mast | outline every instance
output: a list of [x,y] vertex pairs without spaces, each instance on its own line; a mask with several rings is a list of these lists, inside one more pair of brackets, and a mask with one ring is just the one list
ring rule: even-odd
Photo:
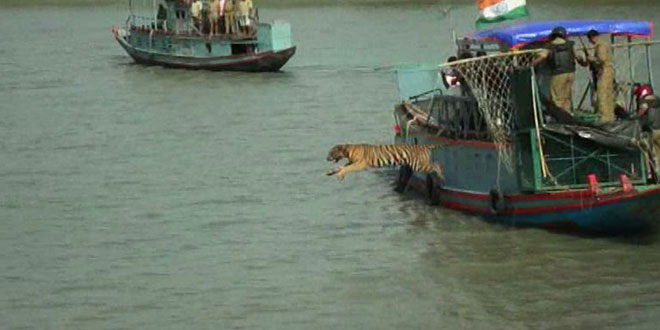
[[[131,22],[131,26],[135,26],[135,20],[133,11],[132,0],[129,0],[129,19]],[[128,25],[128,21],[127,19],[127,23]]]

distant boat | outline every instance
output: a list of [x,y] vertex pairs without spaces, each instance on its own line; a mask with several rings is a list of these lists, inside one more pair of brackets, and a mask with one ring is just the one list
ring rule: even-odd
[[[282,21],[258,23],[258,11],[253,10],[248,19],[236,17],[230,31],[225,31],[225,25],[220,23],[219,34],[211,34],[208,13],[210,1],[202,1],[203,9],[202,19],[195,22],[191,19],[191,1],[183,0],[153,0],[140,8],[150,14],[144,15],[138,13],[132,1],[129,1],[130,14],[126,21],[125,27],[112,29],[114,37],[125,51],[138,63],[148,65],[159,65],[167,67],[191,69],[201,69],[217,71],[248,71],[252,72],[277,71],[295,54],[296,47],[292,45],[290,24]],[[250,23],[241,27],[238,21]]]
[[[647,229],[660,226],[660,187],[657,169],[651,160],[654,152],[649,146],[649,132],[642,131],[639,120],[620,120],[608,125],[598,123],[593,112],[574,116],[564,112],[563,118],[547,99],[548,87],[544,82],[542,68],[531,67],[530,63],[554,27],[563,26],[574,41],[593,29],[615,42],[622,39],[624,43],[614,44],[616,80],[616,96],[622,111],[635,112],[632,89],[639,85],[653,86],[650,49],[655,42],[649,40],[653,32],[653,23],[640,21],[564,21],[532,22],[480,31],[456,40],[459,53],[464,59],[437,66],[410,66],[397,71],[400,103],[395,107],[396,143],[438,145],[431,153],[431,164],[443,166],[444,179],[432,174],[414,172],[407,165],[400,168],[397,184],[399,191],[409,187],[423,193],[432,204],[481,215],[490,220],[517,226],[537,226],[614,234]],[[585,100],[592,86],[591,76],[585,68],[575,85],[585,88],[576,110],[589,110]],[[639,55],[640,62],[634,62],[635,55]]]

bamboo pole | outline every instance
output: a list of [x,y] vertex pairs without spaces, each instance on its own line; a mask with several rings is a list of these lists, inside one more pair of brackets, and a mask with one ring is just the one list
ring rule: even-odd
[[[645,44],[646,50],[647,69],[648,73],[648,81],[652,88],[654,88],[653,77],[653,68],[651,59],[650,48],[650,44],[647,44],[646,46]],[[648,41],[651,41],[650,37]]]
[[544,154],[540,131],[538,114],[537,91],[536,78],[535,71],[532,67],[531,73],[532,72],[531,78],[533,103],[533,107],[535,128],[540,157],[541,163],[541,167],[543,178],[547,178],[548,174],[548,170],[547,165]]

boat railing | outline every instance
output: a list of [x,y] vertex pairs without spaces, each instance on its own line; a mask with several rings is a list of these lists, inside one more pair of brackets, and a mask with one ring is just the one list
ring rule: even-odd
[[131,14],[127,17],[126,22],[127,26],[130,28],[140,27],[145,28],[152,28],[154,24],[154,20],[153,16],[142,15],[138,14]]
[[[649,40],[633,42],[632,38],[628,38],[628,42],[622,43],[612,43],[612,49],[615,78],[614,97],[617,105],[629,113],[633,112],[635,106],[632,94],[635,87],[641,84],[647,84],[654,87],[653,68],[651,51],[651,47],[658,45],[660,41]],[[576,109],[588,112],[593,112],[593,106],[592,102],[586,102],[594,99],[595,89],[595,84],[592,73],[588,69],[577,70],[576,81],[576,85],[580,87],[581,93],[576,95],[575,104],[577,105]],[[593,47],[584,47],[576,49],[576,53],[582,53],[585,49],[593,54]]]
[[141,15],[132,14],[127,18],[126,23],[128,30],[135,29],[142,29],[147,30],[151,33],[154,31],[161,31],[167,34],[176,34],[204,36],[204,34],[191,22],[187,20],[180,22],[180,26],[172,27],[168,26],[167,20],[158,20],[154,23],[153,17]]

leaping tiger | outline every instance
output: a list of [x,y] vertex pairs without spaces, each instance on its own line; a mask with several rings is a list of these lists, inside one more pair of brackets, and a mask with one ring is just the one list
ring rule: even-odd
[[430,151],[441,146],[434,145],[411,145],[407,144],[385,145],[353,144],[342,144],[333,146],[328,155],[327,160],[336,163],[345,158],[349,161],[344,165],[327,172],[328,177],[336,174],[339,179],[343,179],[347,173],[366,170],[369,167],[381,167],[389,165],[407,165],[417,172],[433,172],[437,173],[439,177],[443,178],[441,166],[430,164]]

